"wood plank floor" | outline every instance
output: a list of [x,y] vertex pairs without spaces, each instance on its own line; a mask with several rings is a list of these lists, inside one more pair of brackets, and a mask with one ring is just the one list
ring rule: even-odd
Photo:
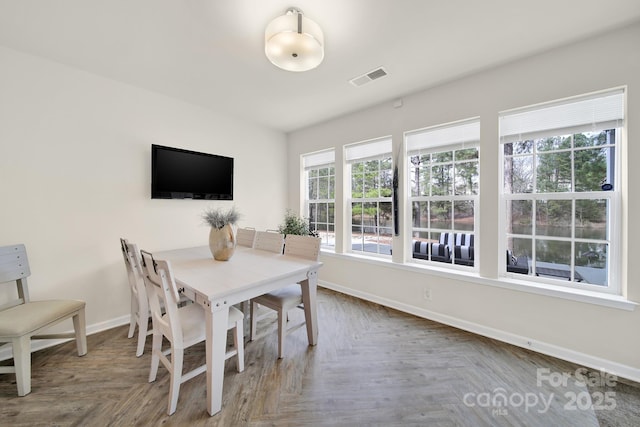
[[[246,370],[237,374],[233,359],[227,360],[222,412],[210,418],[206,413],[204,375],[182,385],[176,413],[167,417],[168,373],[161,366],[156,383],[148,383],[150,336],[143,357],[135,358],[136,339],[127,339],[127,326],[88,336],[89,354],[77,358],[73,342],[33,353],[32,394],[17,398],[14,374],[0,374],[0,425],[23,426],[130,426],[134,425],[245,426],[604,426],[640,426],[640,384],[620,379],[613,386],[585,385],[574,376],[579,366],[323,289],[318,290],[319,345],[310,348],[306,342],[306,330],[302,328],[287,337],[286,359],[277,360],[276,324],[268,318],[259,325],[268,335],[246,345]],[[200,345],[185,355],[187,367],[204,362],[204,347]],[[562,373],[567,373],[566,385],[557,385]]]

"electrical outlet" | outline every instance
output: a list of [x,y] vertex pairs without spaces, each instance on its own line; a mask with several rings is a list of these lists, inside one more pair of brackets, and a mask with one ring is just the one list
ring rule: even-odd
[[431,290],[429,288],[425,288],[424,290],[424,294],[423,295],[425,300],[431,301],[430,300],[432,299]]

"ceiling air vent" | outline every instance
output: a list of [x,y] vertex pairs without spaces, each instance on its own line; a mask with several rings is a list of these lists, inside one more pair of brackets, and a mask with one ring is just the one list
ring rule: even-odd
[[378,68],[373,70],[369,72],[354,78],[349,81],[353,86],[359,87],[378,79],[387,76],[387,73],[382,66]]

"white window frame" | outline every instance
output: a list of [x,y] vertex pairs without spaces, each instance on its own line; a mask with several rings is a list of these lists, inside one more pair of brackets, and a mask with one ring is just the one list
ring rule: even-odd
[[[500,215],[499,256],[501,276],[518,280],[520,284],[529,282],[533,285],[541,284],[582,291],[591,291],[603,294],[621,295],[621,264],[620,260],[622,237],[620,226],[622,218],[621,195],[622,178],[621,173],[621,154],[624,141],[624,105],[625,89],[619,88],[503,112],[500,113]],[[615,128],[614,190],[608,191],[598,191],[582,192],[576,191],[545,193],[528,192],[518,193],[506,193],[504,184],[505,162],[504,144],[512,142],[601,131]],[[601,241],[609,245],[607,257],[607,286],[583,283],[575,280],[575,244],[585,241],[594,242],[601,239],[582,239],[575,237],[575,215],[571,215],[571,237],[544,236],[535,234],[535,220],[531,235],[508,234],[507,200],[532,200],[533,219],[535,217],[536,201],[553,200],[566,200],[571,202],[573,213],[576,200],[608,200],[608,212],[609,228],[607,232],[608,238]],[[569,266],[570,279],[520,274],[507,272],[505,254],[508,248],[507,242],[508,237],[532,239],[533,263],[535,263],[535,239],[572,242]],[[581,149],[574,146],[572,137],[571,149],[566,150],[572,153],[571,183],[575,184],[574,174],[575,168],[573,153]],[[534,188],[537,182],[535,165],[532,180]],[[534,146],[531,156],[537,156]],[[530,273],[533,265],[529,265]]]
[[[479,254],[478,247],[479,237],[478,228],[480,187],[479,182],[481,161],[480,160],[480,119],[476,117],[463,120],[405,132],[405,163],[408,171],[407,176],[407,206],[405,218],[410,230],[409,246],[406,258],[407,262],[459,269],[466,271],[479,271]],[[455,195],[455,164],[471,161],[457,161],[454,157],[451,161],[454,167],[453,186],[453,195],[412,195],[410,158],[415,155],[428,154],[451,151],[453,152],[474,147],[478,153],[478,158],[472,161],[476,162],[478,167],[478,190],[476,194]],[[474,234],[474,262],[473,266],[455,264],[454,250],[451,250],[451,261],[446,263],[441,261],[425,260],[413,257],[413,242],[415,233],[430,233],[428,232],[445,233],[463,233]],[[452,202],[451,229],[439,229],[431,227],[430,216],[427,227],[413,227],[413,202],[435,202],[443,201]],[[474,225],[473,230],[455,230],[455,210],[452,205],[457,201],[472,201],[474,206]]]
[[[303,175],[302,183],[304,190],[304,211],[309,220],[310,226],[314,223],[318,223],[317,218],[312,218],[310,208],[312,204],[318,205],[323,203],[327,205],[327,221],[322,223],[327,227],[326,232],[318,231],[319,237],[322,237],[322,248],[331,250],[335,250],[335,235],[336,231],[335,224],[335,203],[336,187],[335,149],[330,149],[302,155]],[[328,196],[333,190],[333,198],[320,198],[310,199],[309,188],[310,173],[315,170],[319,173],[321,169],[333,169],[333,175],[328,174]],[[333,204],[333,222],[330,221],[329,204]],[[331,175],[333,178],[333,188],[331,188]],[[333,239],[329,238],[333,233]]]
[[373,256],[378,256],[390,258],[391,254],[381,253],[381,241],[386,235],[380,235],[380,230],[388,228],[390,231],[388,236],[389,240],[389,249],[392,245],[393,231],[393,206],[391,212],[391,218],[389,227],[374,226],[376,234],[376,252],[364,251],[364,240],[362,250],[353,249],[354,242],[353,237],[353,203],[376,203],[378,207],[376,212],[380,212],[379,203],[388,203],[392,205],[392,195],[387,196],[380,196],[373,198],[353,198],[352,175],[352,165],[358,163],[362,163],[375,160],[390,160],[391,166],[391,173],[393,173],[394,164],[392,152],[392,141],[390,136],[344,145],[344,153],[346,176],[348,179],[348,197],[345,198],[348,206],[347,210],[348,234],[345,239],[348,243],[347,252]]

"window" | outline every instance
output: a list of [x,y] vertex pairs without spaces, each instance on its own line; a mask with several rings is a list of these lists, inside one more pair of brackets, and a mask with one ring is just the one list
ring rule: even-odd
[[347,162],[351,184],[351,195],[350,202],[352,235],[351,240],[351,250],[372,253],[390,255],[392,242],[392,190],[393,174],[391,153],[392,149],[391,139],[387,138],[368,142],[350,145],[345,147],[345,158]]
[[480,127],[479,120],[475,119],[406,133],[406,141],[412,222],[412,232],[411,249],[413,259],[443,262],[471,267],[475,265],[475,228],[478,194],[479,196],[479,151]]
[[305,207],[309,221],[311,230],[315,230],[321,238],[323,247],[335,248],[335,154],[334,150],[329,150],[310,154],[303,156],[304,178],[306,184]]
[[504,243],[503,248],[506,252],[506,272],[524,274],[557,284],[609,292],[618,292],[615,278],[618,271],[619,235],[615,226],[620,223],[618,164],[618,156],[624,116],[624,93],[620,90],[508,113],[500,114],[500,136],[502,145],[503,183],[502,190]]

